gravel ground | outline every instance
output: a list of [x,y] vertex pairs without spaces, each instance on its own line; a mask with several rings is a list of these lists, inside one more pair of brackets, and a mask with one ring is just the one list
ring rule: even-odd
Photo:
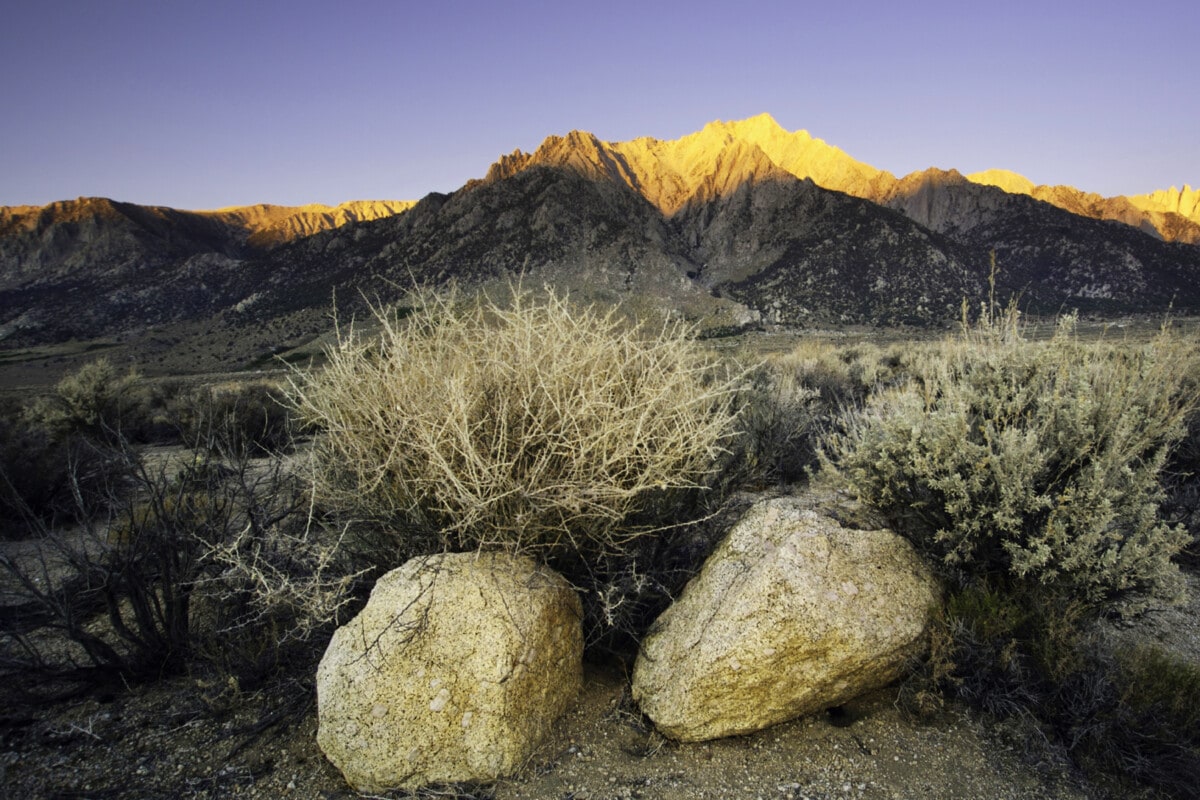
[[[868,800],[1010,798],[1100,798],[1111,796],[1085,781],[1060,750],[1043,740],[1030,722],[996,722],[954,705],[932,719],[916,720],[899,709],[895,687],[865,696],[842,708],[770,728],[752,735],[698,744],[678,744],[659,736],[631,703],[625,672],[611,666],[589,666],[579,702],[559,723],[546,743],[515,776],[485,787],[449,787],[415,796],[547,800],[600,800],[638,798],[669,800],[864,798]],[[0,798],[63,800],[70,798],[357,798],[317,747],[311,668],[297,665],[299,678],[253,694],[187,677],[91,694],[71,700],[32,706],[6,700],[0,685]],[[1191,600],[1186,606],[1155,609],[1134,623],[1114,627],[1105,634],[1120,639],[1153,640],[1200,663],[1200,579],[1190,575]]]
[[[630,703],[626,678],[610,669],[590,668],[579,704],[561,720],[553,735],[516,776],[487,787],[452,787],[437,796],[589,800],[616,798],[706,799],[727,798],[869,798],[1085,798],[1097,796],[1050,747],[1027,751],[1028,736],[954,709],[929,722],[915,722],[896,709],[894,689],[871,694],[838,711],[791,722],[748,736],[688,745],[669,742],[651,730]],[[212,701],[216,687],[177,681],[35,709],[8,708],[0,718],[0,784],[7,798],[356,798],[315,745],[316,721],[305,687],[293,687],[300,711],[255,736],[251,731],[272,705],[289,705],[286,691]]]

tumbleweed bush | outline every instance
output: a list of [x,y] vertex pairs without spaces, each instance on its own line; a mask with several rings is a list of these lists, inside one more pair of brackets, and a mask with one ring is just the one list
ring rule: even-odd
[[862,499],[879,508],[920,548],[960,578],[991,575],[1067,593],[1094,607],[1132,595],[1171,597],[1180,589],[1181,577],[1172,559],[1187,542],[1185,533],[1160,519],[1160,474],[1171,449],[1184,434],[1187,415],[1196,400],[1181,380],[1195,360],[1195,346],[1166,329],[1148,344],[1079,342],[1071,316],[1063,319],[1051,340],[1037,343],[1023,338],[1014,308],[1007,313],[985,318],[956,339],[921,351],[912,359],[910,381],[874,394],[824,442],[823,465],[842,477]]
[[661,515],[678,508],[677,497],[705,487],[714,475],[736,421],[730,407],[737,379],[719,376],[680,323],[632,324],[615,315],[575,307],[552,293],[540,299],[520,290],[504,307],[486,298],[428,300],[408,317],[379,311],[379,337],[348,333],[329,351],[325,369],[293,375],[290,397],[299,417],[315,430],[314,481],[320,501],[370,518],[401,521],[396,530],[432,530],[441,546],[456,549],[501,547],[513,550],[602,555],[620,552],[632,538],[676,522]]

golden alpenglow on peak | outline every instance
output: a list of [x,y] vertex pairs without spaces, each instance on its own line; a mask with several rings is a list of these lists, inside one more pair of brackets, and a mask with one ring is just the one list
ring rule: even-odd
[[806,131],[787,132],[770,114],[763,114],[741,121],[712,121],[699,131],[672,141],[646,137],[615,143],[602,141],[587,132],[572,131],[565,136],[549,136],[532,156],[518,151],[495,162],[485,180],[499,180],[536,165],[564,167],[594,178],[602,177],[623,182],[646,198],[666,215],[673,215],[693,199],[703,199],[732,192],[743,182],[773,178],[810,179],[823,187],[873,199],[881,198],[896,179],[888,173],[857,161],[838,149],[810,136]]
[[967,180],[977,184],[994,186],[1010,193],[1032,195],[1036,185],[1027,178],[1009,170],[1001,169],[990,169],[984,171],[973,173],[966,176]]
[[1138,228],[1169,241],[1200,243],[1200,191],[1193,190],[1186,184],[1182,192],[1174,187],[1144,195],[1105,197],[1065,185],[1039,185],[1012,171],[1000,169],[992,169],[965,176],[973,183],[996,187],[1008,193],[1026,195],[1081,216],[1118,221]]
[[[742,121],[728,121],[716,120],[705,126],[705,130],[710,130],[726,132],[735,137],[757,142],[781,137],[792,136],[768,113],[763,113]],[[808,136],[807,131],[797,131],[796,135]]]
[[335,207],[322,204],[309,204],[301,206],[283,206],[264,204],[228,207],[212,211],[196,212],[243,228],[247,231],[250,243],[262,246],[272,246],[355,222],[369,221],[402,213],[415,205],[415,201],[369,200],[343,202]]
[[1190,185],[1184,184],[1183,189],[1179,190],[1174,186],[1167,190],[1160,190],[1147,194],[1131,196],[1129,200],[1134,206],[1146,211],[1155,211],[1178,214],[1200,225],[1200,189],[1192,189]]
[[[904,204],[904,192],[941,174],[962,181],[957,171],[925,170],[898,180],[892,173],[856,160],[842,150],[802,130],[788,131],[767,112],[740,121],[713,120],[696,132],[671,141],[645,137],[622,142],[606,142],[585,131],[574,130],[563,136],[548,136],[532,155],[518,150],[495,161],[483,182],[503,180],[534,166],[565,168],[592,179],[616,181],[641,195],[667,216],[672,216],[689,204],[731,194],[747,183],[794,178],[880,204]],[[1200,243],[1200,192],[1187,186],[1131,197],[1106,198],[1071,187],[1039,185],[1019,174],[1006,169],[991,169],[966,176],[968,182],[1030,197],[1081,216],[1119,221],[1166,240]]]
[[710,135],[720,134],[756,145],[780,168],[800,179],[808,178],[823,187],[870,199],[879,199],[895,180],[893,175],[856,160],[840,149],[812,136],[805,130],[787,132],[770,114],[764,113],[746,120],[729,122],[717,121],[709,124],[701,133]]

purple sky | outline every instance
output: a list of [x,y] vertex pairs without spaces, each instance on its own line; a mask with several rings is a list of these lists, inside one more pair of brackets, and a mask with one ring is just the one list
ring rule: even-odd
[[1064,183],[1111,196],[1200,183],[1200,1],[1166,0],[1140,6],[1126,0],[953,2],[650,2],[399,2],[46,0],[8,1],[0,21],[0,205],[38,204],[85,195],[193,209],[267,202],[290,205],[358,199],[416,199],[431,191],[452,191],[512,149],[533,150],[545,136],[580,128],[613,142],[641,136],[676,139],[715,119],[739,119],[768,111],[788,130],[805,129],[863,161],[900,175],[933,165],[968,172],[994,167],[1012,169],[1039,183]]

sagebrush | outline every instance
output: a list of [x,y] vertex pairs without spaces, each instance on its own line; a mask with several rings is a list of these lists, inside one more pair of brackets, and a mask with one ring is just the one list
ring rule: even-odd
[[908,382],[877,392],[824,443],[823,466],[840,476],[862,499],[882,510],[907,537],[959,579],[996,575],[1065,592],[1094,607],[1136,595],[1171,597],[1178,593],[1182,580],[1172,559],[1188,541],[1185,533],[1160,519],[1161,473],[1173,446],[1182,438],[1195,398],[1183,382],[1196,358],[1194,345],[1166,330],[1148,344],[1083,343],[1074,335],[1074,319],[1066,316],[1050,341],[1033,342],[1022,337],[1015,309],[999,318],[987,317],[963,336],[913,357]]
[[97,441],[110,441],[120,436],[125,421],[134,406],[133,391],[139,380],[137,373],[132,370],[122,374],[106,357],[82,365],[79,369],[61,379],[52,394],[36,399],[25,408],[24,416],[27,421],[43,428],[56,438],[61,439],[70,436],[84,436]]

